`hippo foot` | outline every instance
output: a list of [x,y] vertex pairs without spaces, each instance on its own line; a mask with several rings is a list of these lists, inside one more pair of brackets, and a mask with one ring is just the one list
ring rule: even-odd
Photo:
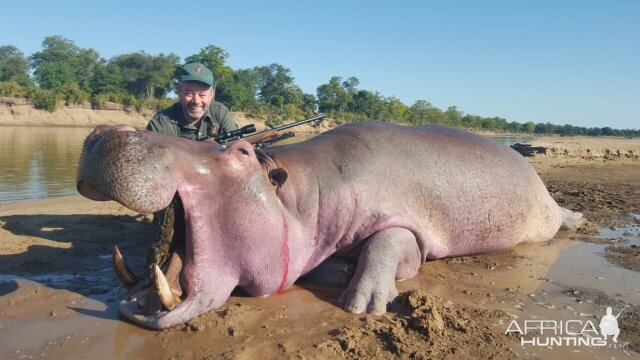
[[574,212],[565,208],[560,207],[562,219],[560,230],[575,230],[579,228],[583,224],[584,220],[583,214],[579,212]]
[[388,304],[394,300],[398,294],[395,284],[396,277],[403,278],[409,273],[415,274],[421,263],[420,251],[415,238],[411,232],[403,228],[391,228],[379,232],[370,237],[363,249],[359,258],[355,275],[341,296],[340,303],[346,311],[354,313],[368,312],[374,314],[382,314],[386,312]]
[[387,310],[387,305],[395,299],[398,293],[393,280],[390,282],[373,284],[373,287],[363,286],[349,286],[343,293],[340,299],[340,303],[345,310],[352,313],[361,313],[365,311],[377,315],[384,314]]

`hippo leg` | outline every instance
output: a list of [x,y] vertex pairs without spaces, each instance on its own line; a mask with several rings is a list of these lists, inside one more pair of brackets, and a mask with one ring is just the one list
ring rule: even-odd
[[561,227],[560,225],[560,230],[575,230],[580,227],[583,222],[583,214],[579,212],[574,212],[565,208],[560,207],[562,218]]
[[395,227],[383,230],[370,236],[361,252],[355,274],[349,285],[342,294],[340,301],[345,310],[354,313],[360,313],[364,311],[376,314],[386,313],[387,304],[394,300],[397,295],[397,290],[395,284],[396,279],[403,279],[414,276],[421,264],[420,250],[415,237],[409,230]]

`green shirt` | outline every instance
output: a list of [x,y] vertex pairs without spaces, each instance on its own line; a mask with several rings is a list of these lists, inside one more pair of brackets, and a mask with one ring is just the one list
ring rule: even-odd
[[[209,137],[212,137],[222,132],[236,130],[237,126],[229,110],[221,103],[213,101],[204,117],[197,128],[195,126],[188,124],[184,117],[181,104],[178,102],[168,108],[157,113],[150,120],[146,128],[148,130],[160,133],[182,137],[194,140],[203,140]],[[218,126],[217,131],[213,134],[214,124]]]

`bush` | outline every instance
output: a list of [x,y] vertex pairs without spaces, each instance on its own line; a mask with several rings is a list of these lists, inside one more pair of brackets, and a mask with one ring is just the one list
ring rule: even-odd
[[303,110],[292,104],[287,104],[285,105],[284,106],[284,118],[288,120],[299,120],[304,118],[305,114]]
[[123,104],[121,105],[130,106],[136,106],[136,107],[140,105],[140,103],[136,97],[130,94],[126,93],[127,94],[121,94],[122,98],[118,101],[114,101]]
[[108,102],[110,101],[109,96],[109,94],[103,93],[99,94],[97,94],[93,95],[91,101],[93,105],[103,106]]
[[155,110],[157,110],[159,111],[169,107],[174,104],[177,100],[175,99],[164,98],[162,99],[158,99],[156,103],[154,105]]
[[17,97],[19,98],[26,97],[27,93],[26,89],[25,89],[19,84],[15,80],[6,81],[0,82],[0,96]]
[[283,124],[283,120],[280,116],[274,115],[269,115],[267,121],[266,119],[265,125],[271,127],[275,127]]
[[66,105],[81,104],[87,102],[90,98],[90,94],[80,89],[77,84],[66,84],[54,90],[58,92],[60,98],[65,101]]
[[92,96],[91,100],[94,105],[103,106],[109,102],[120,104],[126,106],[135,106],[139,104],[138,100],[134,96],[127,93],[121,92],[109,92],[103,93],[96,94]]
[[34,92],[32,100],[35,108],[45,110],[51,112],[55,111],[58,107],[58,103],[61,99],[54,91],[50,90],[43,90],[39,89]]

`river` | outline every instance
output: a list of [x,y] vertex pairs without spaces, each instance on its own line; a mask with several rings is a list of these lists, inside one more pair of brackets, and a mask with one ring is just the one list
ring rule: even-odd
[[[22,127],[2,126],[0,130],[0,203],[5,203],[31,199],[37,199],[76,194],[75,180],[77,167],[84,139],[93,128],[57,127]],[[521,137],[491,137],[496,141],[505,145],[528,141],[531,138]],[[299,141],[306,137],[298,135],[294,138]]]

